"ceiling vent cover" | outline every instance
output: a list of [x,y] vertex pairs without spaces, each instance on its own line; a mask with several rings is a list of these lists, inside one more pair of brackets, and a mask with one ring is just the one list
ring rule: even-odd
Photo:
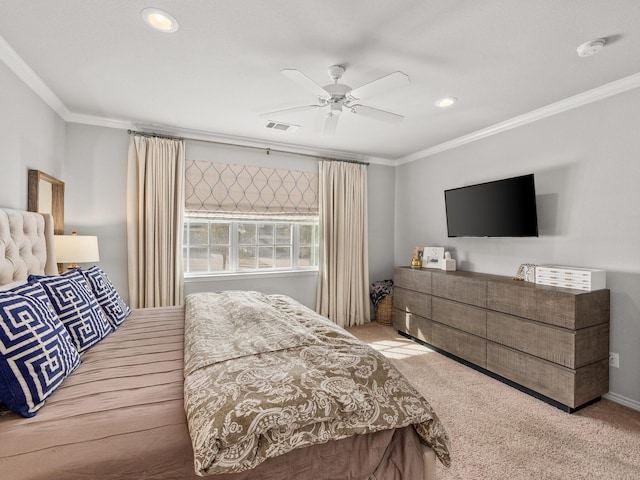
[[296,130],[301,126],[297,125],[289,124],[270,120],[264,125],[268,129],[284,132],[292,132]]

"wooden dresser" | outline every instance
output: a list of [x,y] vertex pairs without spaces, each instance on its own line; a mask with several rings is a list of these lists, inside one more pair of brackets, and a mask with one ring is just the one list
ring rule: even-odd
[[539,285],[514,280],[510,277],[460,271],[451,272],[398,266],[394,273],[393,325],[400,331],[460,360],[569,412],[598,399],[608,391],[608,367],[610,293],[608,289],[585,291]]

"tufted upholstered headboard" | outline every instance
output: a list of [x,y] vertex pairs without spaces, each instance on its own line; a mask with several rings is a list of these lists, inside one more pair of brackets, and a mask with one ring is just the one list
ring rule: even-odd
[[49,214],[43,214],[4,208],[0,208],[0,285],[26,280],[29,274],[57,274],[53,237],[53,217]]

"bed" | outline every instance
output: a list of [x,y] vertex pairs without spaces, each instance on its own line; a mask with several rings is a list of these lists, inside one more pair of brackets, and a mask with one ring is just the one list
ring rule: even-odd
[[[230,299],[230,293],[221,292],[189,296],[185,307],[134,309],[123,322],[80,355],[81,360],[30,419],[0,408],[0,471],[5,479],[192,479],[207,475],[214,480],[283,479],[369,479],[434,479],[436,458],[449,464],[448,438],[437,417],[425,400],[416,401],[414,392],[384,358],[325,319],[309,330],[302,326],[317,314],[283,296],[266,296],[257,292],[238,292],[239,299]],[[0,285],[23,281],[31,274],[55,274],[57,269],[53,260],[51,219],[46,215],[0,208],[0,245],[5,251],[0,266]],[[368,385],[367,398],[341,399],[340,408],[323,397],[323,390],[347,391],[344,386],[354,372]],[[318,377],[321,355],[334,356],[334,367],[318,391],[307,390],[309,381],[294,385],[289,381],[296,369],[305,371],[308,377]],[[267,387],[255,375],[265,365],[271,366],[270,375],[285,364],[292,368]],[[268,331],[258,334],[252,322],[238,321],[247,312],[247,300]],[[280,310],[295,322],[293,328],[269,316]],[[334,409],[350,410],[352,415],[343,421],[334,418]],[[249,420],[246,404],[263,413],[259,420]],[[333,354],[321,354],[321,339],[328,338]],[[373,403],[375,397],[395,397],[394,403]],[[251,397],[242,389],[248,385],[254,394],[268,392],[262,397]],[[374,364],[381,367],[381,378],[372,374]],[[272,423],[266,435],[255,428]],[[256,431],[254,437],[239,435],[238,431]],[[368,349],[374,357],[354,355]],[[245,405],[241,415],[233,405]],[[322,413],[309,414],[320,405]],[[264,415],[268,402],[274,408]],[[232,410],[220,410],[229,403]]]

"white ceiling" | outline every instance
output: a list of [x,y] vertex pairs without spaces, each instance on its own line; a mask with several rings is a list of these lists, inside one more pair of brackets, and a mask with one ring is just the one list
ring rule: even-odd
[[[0,0],[0,57],[68,121],[111,126],[150,124],[174,127],[172,131],[197,133],[240,142],[247,139],[266,145],[289,146],[320,152],[335,152],[338,156],[402,162],[451,142],[506,125],[513,119],[591,90],[611,84],[634,88],[640,85],[640,0],[219,0]],[[326,69],[336,63],[347,68],[342,81],[354,88],[399,69],[410,77],[410,85],[361,102],[406,116],[401,124],[388,124],[343,112],[334,138],[323,138],[316,128],[316,111],[283,115],[271,119],[301,125],[293,134],[267,130],[259,113],[313,103],[314,96],[279,73],[284,68],[299,69],[321,85],[330,83]],[[139,11],[148,6],[165,9],[177,19],[181,28],[174,34],[158,33],[143,23]],[[600,36],[608,40],[605,49],[596,56],[580,59],[576,53],[578,45]],[[448,94],[460,99],[449,110],[434,107],[435,100]]]

